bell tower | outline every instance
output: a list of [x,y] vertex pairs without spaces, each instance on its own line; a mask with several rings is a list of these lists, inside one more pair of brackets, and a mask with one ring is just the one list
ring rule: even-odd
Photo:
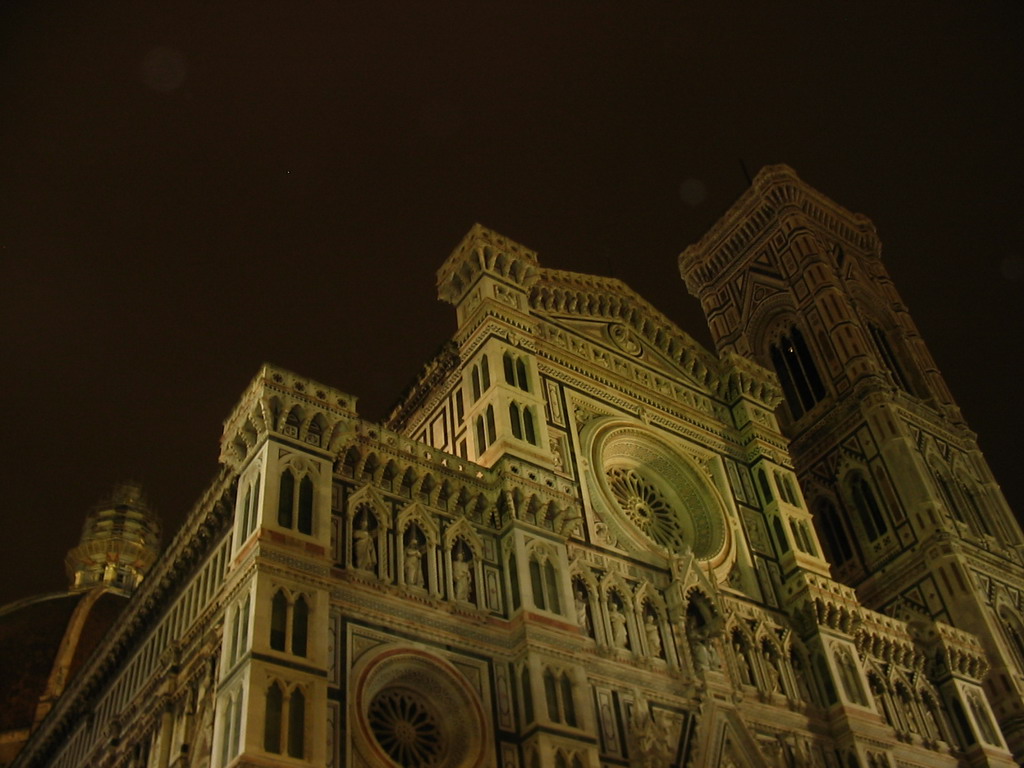
[[984,685],[1009,745],[1019,760],[1024,752],[1024,638],[1021,620],[1024,590],[1022,533],[931,355],[880,259],[881,244],[870,220],[847,211],[799,179],[790,167],[764,167],[744,194],[701,241],[684,250],[678,262],[689,292],[701,300],[718,353],[734,352],[751,358],[777,373],[786,400],[777,414],[788,437],[799,478],[836,578],[855,588],[865,606],[907,620],[931,618],[979,635],[992,665]]

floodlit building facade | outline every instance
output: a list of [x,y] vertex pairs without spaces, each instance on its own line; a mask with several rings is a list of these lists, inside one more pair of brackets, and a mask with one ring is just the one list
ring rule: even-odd
[[220,473],[136,590],[117,624],[40,720],[14,765],[42,767],[414,766],[531,768],[828,766],[1011,766],[1024,752],[1021,533],[880,260],[874,227],[778,167],[768,167],[710,233],[680,256],[681,275],[707,314],[718,353],[709,353],[619,280],[543,268],[533,251],[475,225],[438,271],[438,295],[456,309],[457,331],[382,425],[362,421],[350,395],[269,364],[260,370],[223,426]]

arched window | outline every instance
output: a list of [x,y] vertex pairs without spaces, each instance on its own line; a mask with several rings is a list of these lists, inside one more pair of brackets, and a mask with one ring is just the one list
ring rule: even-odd
[[790,518],[789,523],[790,531],[796,545],[797,549],[803,552],[807,552],[804,542],[798,529],[798,523]]
[[283,691],[277,682],[271,684],[266,696],[264,726],[264,752],[281,754],[281,731],[283,708]]
[[289,469],[285,469],[281,475],[278,514],[278,524],[282,527],[287,528],[291,528],[293,524],[293,511],[294,501],[295,479],[292,473]]
[[477,447],[478,454],[482,454],[486,450],[487,444],[483,416],[477,416],[475,423],[475,427]]
[[303,477],[300,483],[298,514],[298,523],[297,527],[299,532],[308,535],[312,535],[313,503],[313,483],[308,475]]
[[554,674],[550,669],[545,669],[543,677],[548,716],[553,722],[561,722],[559,709],[557,685]]
[[529,391],[527,372],[525,363],[523,359],[519,358],[516,362],[516,367],[518,383],[519,388],[525,391]]
[[977,496],[969,486],[961,479],[959,486],[963,497],[967,502],[969,511],[974,520],[976,520],[982,534],[992,537],[993,533],[986,519],[986,517],[978,502]]
[[956,521],[966,524],[966,521],[959,506],[950,482],[941,469],[935,469],[933,465],[933,471],[936,482],[944,502]]
[[534,720],[533,699],[530,680],[529,669],[524,666],[521,672],[521,684],[523,699],[523,703],[524,719],[527,724]]
[[292,624],[292,654],[299,656],[305,656],[307,652],[308,622],[308,616],[309,612],[308,605],[304,597],[300,596],[296,599],[293,609]]
[[774,498],[772,492],[770,482],[765,472],[762,468],[758,468],[757,473],[758,482],[765,502],[768,503],[772,502]]
[[246,539],[250,528],[250,517],[252,510],[252,488],[251,486],[247,488],[243,504],[243,517],[240,531],[242,540]]
[[324,427],[324,421],[321,415],[317,414],[309,424],[307,430],[306,442],[317,446],[321,446]]
[[514,364],[510,353],[506,352],[503,356],[503,361],[504,375],[506,383],[514,386],[516,384],[515,377]]
[[851,478],[849,484],[851,499],[861,521],[868,539],[874,541],[887,532],[888,528],[883,514],[871,487],[860,473],[855,473]]
[[535,606],[540,609],[546,609],[546,604],[544,597],[544,590],[540,564],[535,555],[531,555],[529,562],[529,569],[533,599]]
[[539,555],[535,552],[530,554],[529,561],[529,570],[533,600],[535,607],[561,614],[561,606],[558,571],[552,559],[544,554]]
[[298,437],[300,427],[301,423],[297,407],[291,410],[286,417],[285,424],[283,431],[286,435],[293,437]]
[[776,539],[781,553],[785,553],[789,551],[789,546],[781,520],[777,517],[772,517],[772,524]]
[[288,756],[299,758],[304,758],[305,698],[301,690],[297,688],[292,691],[289,701],[288,726]]
[[254,504],[251,517],[250,518],[250,524],[249,528],[246,532],[246,536],[252,533],[255,529],[257,521],[258,511],[260,507],[260,499],[262,475],[258,472],[254,487],[255,491],[254,498]]
[[801,522],[799,525],[799,529],[802,535],[805,545],[805,551],[814,556],[818,556],[818,552],[814,543],[814,539],[810,529],[806,522]]
[[853,557],[853,551],[845,528],[834,505],[824,499],[818,506],[815,518],[818,524],[819,531],[823,536],[829,561],[839,566]]
[[564,673],[561,677],[561,683],[560,690],[562,707],[566,724],[576,727],[577,723],[573,694],[573,690],[571,681],[568,675]]
[[474,365],[471,372],[472,393],[474,401],[479,400],[481,393],[479,371],[478,367]]
[[495,439],[495,419],[494,410],[492,405],[487,405],[486,416],[487,438],[488,444],[492,443]]
[[226,766],[232,757],[230,740],[231,738],[231,725],[233,721],[235,702],[233,697],[227,699],[224,709],[224,723],[221,741],[221,755],[220,766]]
[[240,636],[241,614],[240,608],[236,607],[233,611],[232,627],[229,650],[230,650],[229,661],[232,665],[238,658],[238,652]]
[[287,611],[288,609],[287,600],[283,591],[279,590],[273,597],[272,602],[270,633],[270,645],[271,649],[279,651],[285,651],[287,628]]
[[780,471],[776,470],[774,473],[775,482],[783,501],[784,501],[792,505],[793,501],[789,494]]
[[518,570],[515,552],[511,552],[509,556],[509,578],[512,602],[513,610],[519,609],[521,603],[520,590],[518,576]]
[[556,570],[552,562],[549,558],[544,565],[544,575],[549,607],[550,610],[556,613],[561,613],[560,604],[558,578]]
[[490,387],[490,378],[488,357],[484,355],[481,361],[481,382],[483,391],[487,391]]
[[777,344],[771,345],[770,356],[774,367],[782,385],[787,403],[793,418],[797,419],[825,397],[825,389],[812,357],[801,332],[798,328],[792,327],[788,335],[781,336]]
[[536,445],[537,441],[534,424],[532,409],[527,407],[523,409],[524,432],[526,440],[532,445]]
[[519,408],[518,404],[512,403],[509,406],[509,415],[512,434],[515,439],[522,439],[522,426]]
[[895,354],[892,349],[887,336],[881,329],[873,324],[868,324],[869,331],[884,365],[890,370],[897,385],[906,392],[913,394],[913,391],[909,385],[909,380],[904,373]]
[[227,743],[227,756],[229,760],[238,754],[240,750],[241,722],[242,718],[244,694],[244,689],[239,689],[239,691],[231,696],[231,702],[227,715],[227,731],[225,734],[225,739]]

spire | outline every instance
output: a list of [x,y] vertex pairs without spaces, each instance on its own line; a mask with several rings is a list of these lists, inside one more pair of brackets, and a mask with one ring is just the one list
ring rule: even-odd
[[150,508],[140,485],[133,482],[123,482],[116,484],[110,497],[96,505],[86,518],[79,544],[68,552],[65,562],[72,591],[83,591],[102,584],[121,592],[130,593],[141,581],[159,554],[160,526],[157,516]]

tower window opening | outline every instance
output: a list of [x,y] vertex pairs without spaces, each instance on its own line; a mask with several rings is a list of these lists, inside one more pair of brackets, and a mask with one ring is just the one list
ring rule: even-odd
[[869,540],[874,542],[888,531],[887,523],[872,489],[862,475],[858,473],[851,478],[850,485],[851,498]]
[[909,381],[904,373],[884,331],[873,324],[868,324],[869,332],[883,362],[891,373],[897,385],[906,392],[913,394],[913,391],[909,385]]
[[537,445],[537,438],[535,430],[532,409],[526,406],[523,410],[524,433],[527,441],[528,442],[533,445]]
[[489,389],[491,384],[490,379],[489,364],[488,357],[484,355],[481,361],[481,382],[483,391],[487,391]]
[[771,360],[782,385],[793,418],[797,419],[825,397],[825,390],[822,380],[801,332],[798,328],[792,326],[789,335],[784,335],[770,349]]
[[509,406],[509,415],[512,434],[515,439],[522,439],[523,435],[519,406],[512,402]]
[[486,411],[487,443],[490,444],[495,440],[496,431],[495,424],[495,417],[494,410],[492,405],[488,405]]

